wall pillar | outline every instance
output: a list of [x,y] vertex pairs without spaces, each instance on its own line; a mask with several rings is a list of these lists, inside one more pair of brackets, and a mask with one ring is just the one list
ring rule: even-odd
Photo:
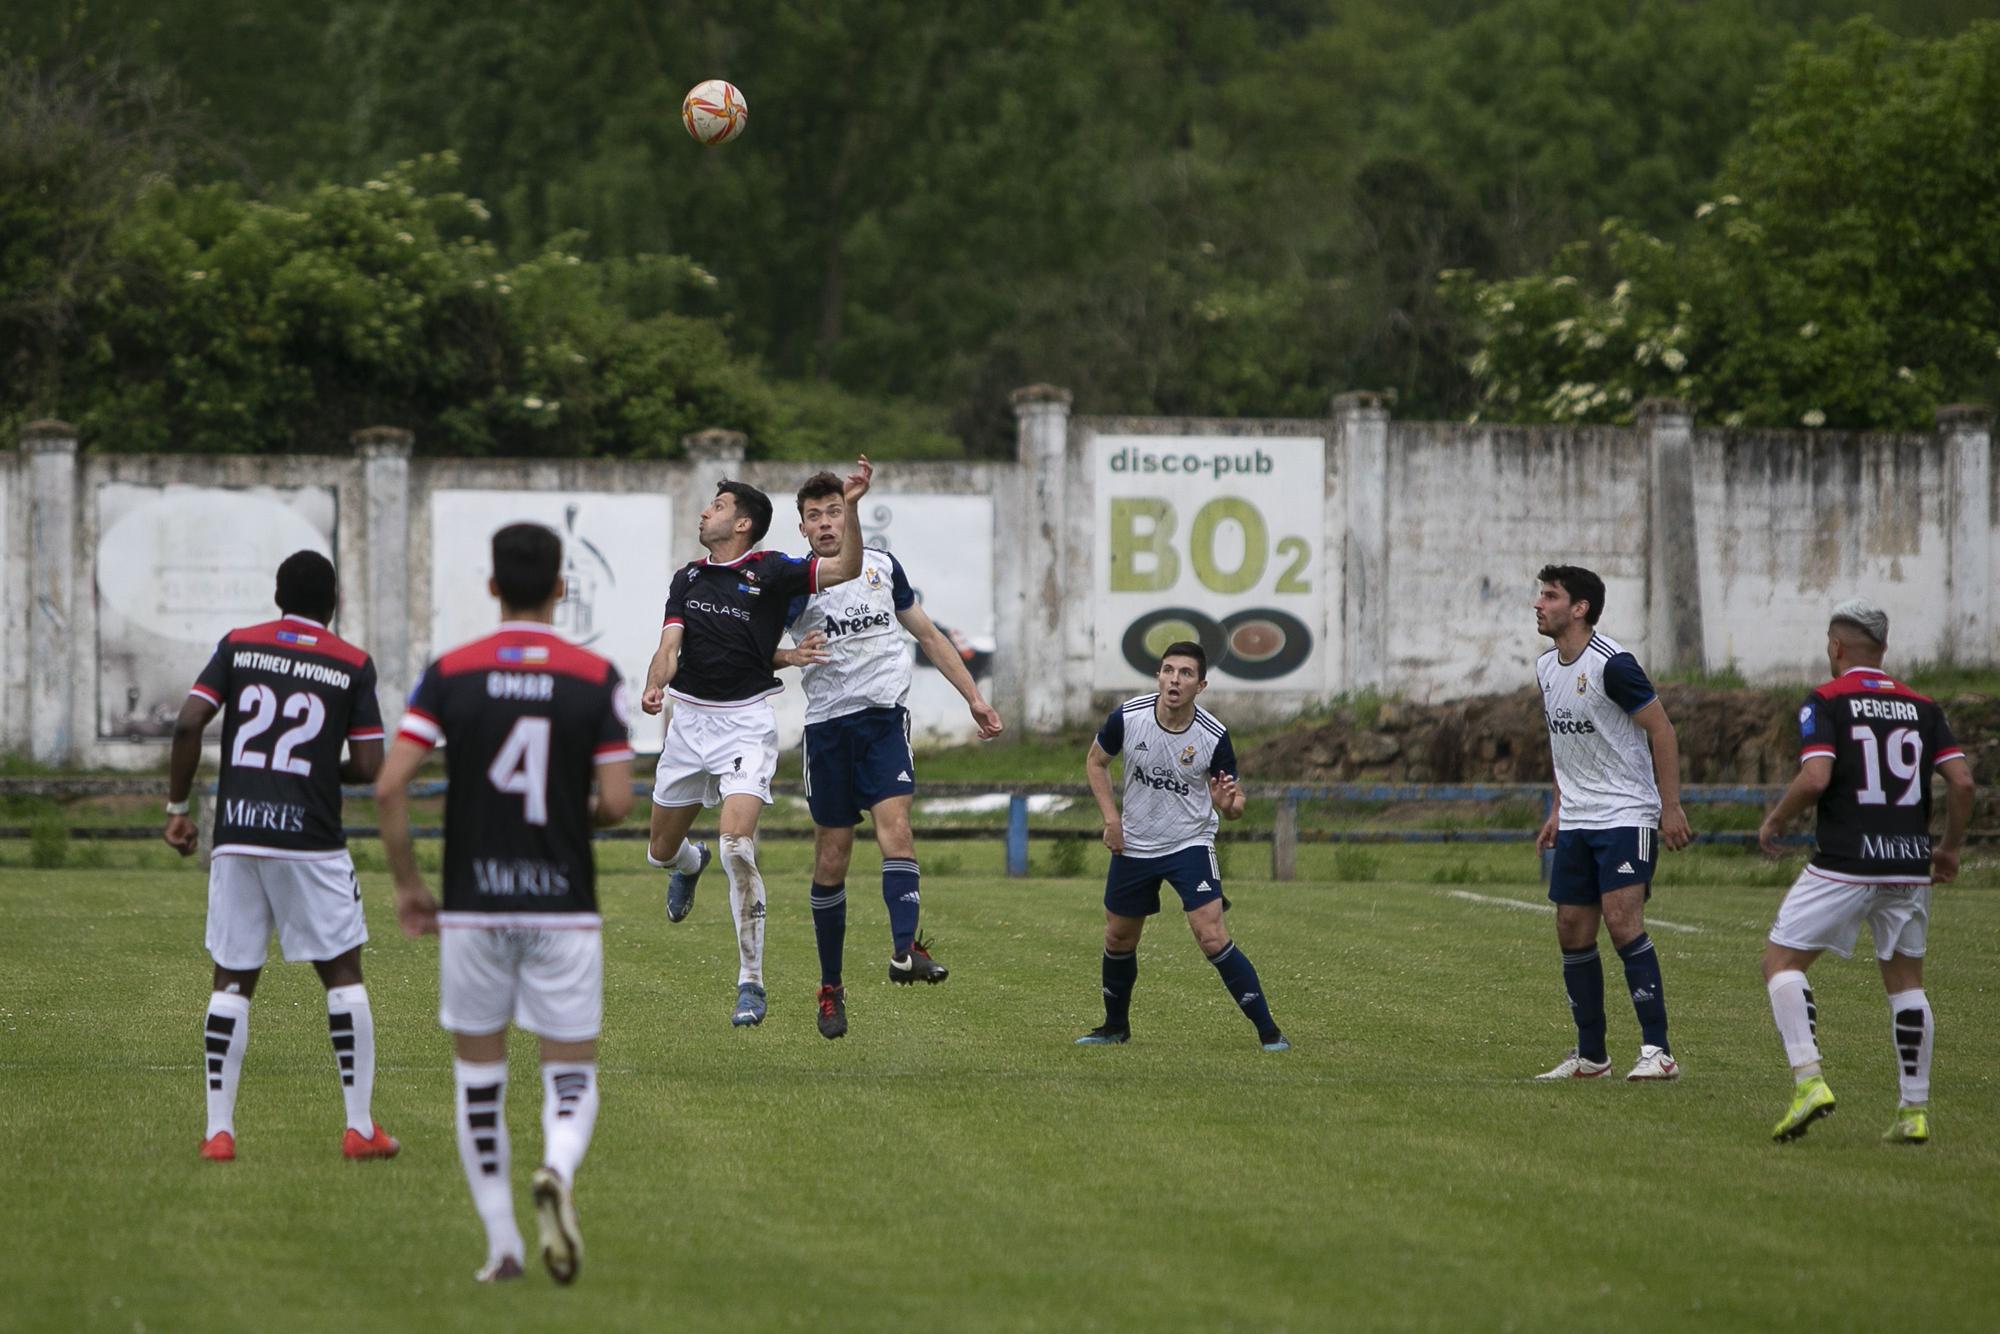
[[27,702],[29,753],[34,762],[65,766],[76,761],[72,711],[76,700],[74,685],[85,666],[72,661],[78,491],[77,432],[69,423],[53,420],[31,422],[22,429],[19,446],[27,461],[28,509],[28,657]]
[[[366,647],[373,659],[378,673],[377,696],[385,719],[392,729],[412,688],[419,664],[412,662],[410,464],[414,436],[406,429],[378,426],[355,431],[350,437],[363,468],[364,522],[367,558],[366,581],[360,592],[365,601]],[[353,594],[353,585],[344,580],[343,599]]]
[[1379,394],[1352,391],[1335,396],[1332,405],[1334,443],[1346,496],[1347,520],[1343,551],[1343,686],[1348,691],[1388,689],[1390,615],[1388,595],[1390,501],[1388,446],[1389,414]]
[[1024,568],[1019,656],[1022,674],[1022,727],[1029,733],[1045,733],[1062,727],[1066,720],[1064,671],[1066,606],[1072,602],[1087,607],[1090,589],[1066,587],[1069,552],[1065,480],[1071,393],[1055,386],[1038,383],[1015,391],[1011,400],[1017,420],[1017,456],[1024,476],[1023,503],[1011,518],[1010,540],[1003,540],[1000,550],[1013,552]]
[[1943,653],[1948,660],[1965,666],[1993,663],[2000,654],[1994,635],[1993,590],[1993,545],[1994,537],[1992,441],[1993,410],[1984,404],[1957,404],[1938,409],[1937,422],[1944,449],[1948,568],[1948,604]]
[[1636,416],[1647,458],[1649,502],[1647,585],[1648,668],[1657,673],[1701,671],[1706,670],[1699,557],[1693,488],[1692,405],[1682,399],[1648,398],[1637,405]]

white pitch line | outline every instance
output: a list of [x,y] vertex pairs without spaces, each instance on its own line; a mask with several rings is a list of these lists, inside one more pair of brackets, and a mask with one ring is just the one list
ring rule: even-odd
[[[1524,901],[1511,898],[1485,895],[1456,889],[1445,891],[1449,896],[1471,902],[1533,912],[1554,913],[1554,904]],[[1646,923],[1648,929],[1656,927],[1684,933],[1702,933],[1703,928],[1697,925],[1685,924],[1648,917]]]

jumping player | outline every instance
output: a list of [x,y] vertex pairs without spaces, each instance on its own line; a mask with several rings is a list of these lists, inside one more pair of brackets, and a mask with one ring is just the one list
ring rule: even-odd
[[[513,1210],[505,1105],[508,1023],[539,1036],[543,1090],[543,1164],[531,1175],[541,1255],[558,1284],[575,1281],[584,1252],[573,1196],[574,1176],[588,1149],[599,1105],[595,1044],[601,1027],[603,956],[590,827],[621,822],[632,806],[630,745],[619,675],[610,663],[554,634],[553,613],[563,594],[560,538],[537,524],[514,524],[493,535],[490,590],[502,605],[498,631],[447,653],[427,668],[413,695],[377,786],[378,816],[405,935],[440,934],[440,1023],[453,1034],[457,1137],[462,1165],[487,1238],[486,1261],[475,1277],[487,1282],[520,1277],[523,1245]],[[447,783],[442,909],[418,872],[409,830],[408,785],[433,746],[446,745]]]
[[675,701],[656,771],[648,860],[669,871],[666,916],[678,923],[691,911],[697,880],[711,859],[707,846],[686,839],[698,808],[720,804],[721,851],[739,947],[739,975],[730,1023],[739,1027],[761,1024],[767,1005],[762,956],[767,893],[756,861],[756,828],[777,767],[777,725],[770,698],[781,689],[772,667],[791,599],[847,582],[860,571],[862,547],[855,504],[868,490],[872,469],[864,455],[842,486],[847,512],[840,555],[802,560],[780,552],[753,550],[771,526],[772,506],[766,494],[742,482],[724,481],[700,517],[698,537],[708,554],[672,576],[659,645],[649,667],[641,708],[651,715],[661,712],[670,693]]
[[327,629],[337,606],[337,573],[324,555],[301,550],[280,563],[276,579],[277,620],[233,630],[223,638],[182,705],[172,744],[165,841],[184,856],[196,850],[188,799],[201,756],[203,731],[218,711],[225,710],[206,936],[213,963],[213,988],[205,1021],[207,1128],[199,1153],[212,1162],[235,1158],[234,1111],[246,1045],[250,1007],[274,927],[286,961],[310,960],[326,990],[327,1019],[347,1117],[341,1152],[349,1159],[390,1158],[400,1147],[372,1118],[375,1049],[372,1013],[360,966],[360,948],[367,938],[358,885],[343,833],[341,782],[371,782],[383,764],[383,727],[376,695],[377,673],[369,655]]
[[[807,795],[816,832],[811,905],[821,969],[816,1018],[821,1035],[833,1040],[847,1033],[842,965],[846,919],[845,881],[861,812],[868,810],[882,859],[882,885],[893,941],[887,976],[893,984],[942,983],[949,975],[918,934],[921,886],[910,821],[914,785],[909,716],[904,704],[912,682],[912,657],[899,624],[965,700],[982,741],[1002,732],[1002,718],[984,699],[956,649],[919,605],[901,563],[886,549],[863,548],[860,576],[835,592],[793,598],[787,614],[798,648],[775,656],[775,665],[800,665],[807,702],[803,755]],[[809,479],[797,494],[801,533],[822,562],[838,557],[843,549],[849,508],[839,477],[824,471]]]

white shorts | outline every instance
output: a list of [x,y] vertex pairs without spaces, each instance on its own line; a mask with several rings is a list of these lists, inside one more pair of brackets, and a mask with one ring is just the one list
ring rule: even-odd
[[568,1043],[598,1038],[602,1020],[602,952],[601,918],[594,914],[545,914],[560,925],[513,925],[526,914],[501,917],[477,913],[444,913],[440,915],[440,1025],[449,1032],[472,1035],[502,1032],[510,1023],[546,1039]]
[[1926,885],[1884,884],[1832,879],[1808,865],[1786,894],[1768,937],[1771,942],[1792,949],[1832,952],[1842,958],[1851,957],[1863,919],[1869,923],[1878,960],[1897,955],[1920,958],[1925,954],[1931,888]]
[[716,806],[725,796],[751,794],[767,805],[772,802],[771,787],[778,761],[778,734],[774,710],[768,698],[730,707],[707,706],[676,697],[657,767],[653,803],[661,807]]
[[283,955],[288,962],[327,962],[368,940],[356,876],[350,855],[345,851],[309,859],[226,854],[213,856],[210,867],[206,946],[217,966],[236,971],[252,971],[265,965],[271,932],[276,927]]

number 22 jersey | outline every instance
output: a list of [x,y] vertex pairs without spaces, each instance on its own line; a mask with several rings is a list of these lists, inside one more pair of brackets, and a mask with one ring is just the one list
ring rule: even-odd
[[215,828],[215,854],[315,860],[337,855],[345,848],[339,771],[343,747],[349,741],[381,740],[383,727],[376,691],[377,672],[369,656],[316,621],[288,615],[278,620],[233,630],[223,638],[189,692],[224,710]]
[[610,662],[562,639],[540,622],[505,622],[496,633],[448,652],[426,669],[399,724],[399,738],[426,747],[445,744],[447,769],[442,909],[447,912],[507,915],[481,924],[506,925],[558,913],[596,914],[590,799],[596,765],[632,759],[621,678]]

